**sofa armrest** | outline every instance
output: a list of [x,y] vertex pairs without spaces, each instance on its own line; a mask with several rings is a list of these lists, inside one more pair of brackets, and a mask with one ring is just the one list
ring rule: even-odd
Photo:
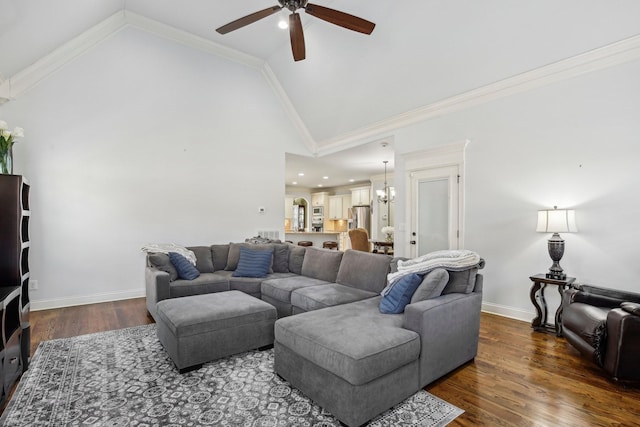
[[403,327],[419,334],[421,340],[420,369],[420,387],[423,387],[466,362],[475,358],[478,349],[480,316],[482,300],[482,293],[473,292],[469,294],[453,293],[407,305],[405,309],[405,315]]
[[145,277],[146,299],[147,309],[154,319],[156,314],[156,305],[159,301],[170,298],[170,274],[152,267],[145,267]]
[[640,304],[636,303],[628,302],[624,302],[621,304],[621,308],[625,311],[629,313],[633,314],[637,316],[640,316]]
[[583,284],[573,286],[577,291],[572,297],[572,302],[580,302],[591,305],[601,307],[619,307],[621,303],[626,301],[640,303],[640,294],[637,294],[630,292],[606,288]]
[[640,380],[640,365],[638,361],[640,358],[640,313],[640,304],[628,303],[624,303],[625,307],[610,310],[607,316],[607,340],[604,367],[605,371],[611,375],[614,379],[629,380]]

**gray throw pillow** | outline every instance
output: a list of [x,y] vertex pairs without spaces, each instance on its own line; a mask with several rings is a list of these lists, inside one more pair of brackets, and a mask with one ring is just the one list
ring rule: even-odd
[[441,295],[449,280],[449,273],[444,268],[437,268],[426,274],[425,275],[421,283],[411,298],[411,303],[413,303],[437,297]]
[[475,267],[461,271],[454,271],[448,270],[449,274],[449,281],[442,292],[442,294],[457,293],[462,293],[466,294],[471,293],[474,289],[478,268]]
[[273,272],[280,273],[289,273],[289,245],[282,243],[273,243],[274,250],[273,257]]
[[197,270],[201,273],[214,273],[214,267],[212,254],[210,246],[196,246],[194,247],[186,247],[190,250],[195,254],[196,258],[196,262],[195,266]]
[[213,258],[213,262],[214,270],[215,271],[225,270],[227,263],[229,251],[229,244],[217,244],[211,246],[211,250]]
[[160,253],[149,253],[147,258],[150,266],[157,269],[161,271],[167,272],[170,276],[170,281],[173,281],[177,279],[178,275],[177,271],[171,262],[169,258],[168,254]]
[[289,245],[289,258],[288,267],[290,272],[300,275],[302,274],[302,267],[306,251],[306,247],[294,245]]

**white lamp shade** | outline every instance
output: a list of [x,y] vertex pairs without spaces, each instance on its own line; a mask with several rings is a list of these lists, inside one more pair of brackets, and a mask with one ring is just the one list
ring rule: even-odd
[[539,232],[553,233],[568,232],[578,232],[575,219],[575,210],[554,209],[552,210],[542,210],[538,211],[538,219],[536,231]]

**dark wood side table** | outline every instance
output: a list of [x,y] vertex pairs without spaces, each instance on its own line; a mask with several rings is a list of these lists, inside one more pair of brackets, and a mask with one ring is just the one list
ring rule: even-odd
[[[562,299],[563,291],[576,280],[574,277],[568,277],[564,280],[551,279],[546,277],[545,274],[537,274],[529,277],[533,283],[530,293],[530,298],[537,311],[537,317],[533,319],[531,327],[536,331],[555,333],[558,337],[562,336]],[[548,313],[546,301],[544,295],[544,291],[547,285],[556,285],[561,299],[560,304],[556,312],[554,324],[548,324],[547,319]]]
[[391,254],[393,253],[394,243],[393,241],[389,242],[390,241],[382,241],[370,240],[374,247],[372,252],[374,253],[378,253],[382,252],[385,254]]

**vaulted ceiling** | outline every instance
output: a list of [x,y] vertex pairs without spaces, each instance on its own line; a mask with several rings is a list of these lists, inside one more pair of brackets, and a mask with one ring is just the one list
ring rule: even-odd
[[226,35],[215,33],[215,28],[253,12],[277,4],[276,0],[219,1],[214,0],[102,0],[98,2],[81,0],[0,0],[0,87],[7,91],[11,80],[34,67],[44,57],[90,32],[109,34],[108,22],[116,14],[128,17],[127,23],[135,22],[142,29],[167,33],[167,29],[191,36],[191,44],[205,43],[214,54],[223,54],[264,71],[277,82],[293,114],[298,118],[301,131],[317,147],[332,147],[383,123],[445,100],[613,43],[640,36],[640,3],[636,0],[537,0],[528,2],[507,0],[407,0],[400,2],[388,0],[313,0],[318,4],[350,13],[377,23],[374,33],[368,36],[346,30],[302,13],[307,49],[307,60],[293,62],[288,32],[277,27],[281,12]]

